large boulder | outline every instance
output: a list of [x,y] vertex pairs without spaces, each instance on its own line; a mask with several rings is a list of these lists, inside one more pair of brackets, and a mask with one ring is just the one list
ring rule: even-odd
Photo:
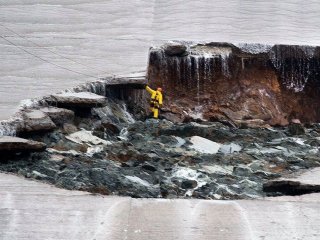
[[40,111],[41,111],[48,115],[55,124],[59,125],[63,125],[63,124],[72,122],[74,118],[74,112],[70,110],[61,108],[51,107],[45,107],[40,109]]
[[56,128],[56,126],[49,116],[47,115],[43,112],[39,110],[27,110],[22,113],[22,115],[23,121],[18,125],[17,130],[18,133],[22,133],[41,132],[50,131]]
[[1,137],[0,138],[0,152],[32,152],[41,151],[45,150],[46,146],[44,143],[25,139],[16,137],[7,136],[3,136]]
[[66,92],[64,93],[63,93],[51,95],[51,97],[46,100],[49,104],[55,105],[59,107],[72,108],[85,108],[102,107],[106,105],[106,98],[102,96],[89,92]]

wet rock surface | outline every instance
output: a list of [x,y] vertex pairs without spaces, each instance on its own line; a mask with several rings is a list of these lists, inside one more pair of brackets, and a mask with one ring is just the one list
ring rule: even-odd
[[[81,190],[100,194],[130,196],[138,198],[191,198],[214,199],[245,199],[258,198],[266,196],[263,186],[269,181],[298,172],[320,166],[319,149],[320,143],[319,124],[312,124],[304,128],[305,134],[293,136],[287,127],[277,128],[237,128],[218,122],[204,122],[174,123],[168,120],[159,120],[149,119],[140,121],[130,114],[125,101],[117,99],[107,98],[103,107],[94,107],[85,115],[79,114],[76,110],[74,118],[69,118],[68,123],[60,124],[49,132],[30,134],[27,139],[45,143],[48,147],[46,151],[32,153],[27,156],[7,156],[6,162],[0,164],[0,171],[11,172],[53,184],[61,188]],[[55,108],[55,112],[66,112]],[[60,118],[65,119],[63,113]]]

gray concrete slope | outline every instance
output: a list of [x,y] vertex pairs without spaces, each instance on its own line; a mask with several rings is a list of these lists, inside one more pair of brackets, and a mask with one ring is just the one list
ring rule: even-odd
[[283,240],[287,239],[320,240],[320,194],[307,195],[303,197],[284,197],[253,201],[219,201],[197,200],[176,200],[134,199],[122,197],[108,197],[96,196],[83,192],[62,190],[42,183],[31,181],[7,174],[0,174],[0,239],[4,240],[29,239],[69,239],[85,240],[92,239],[123,239],[138,240],[203,239],[226,240]]
[[320,44],[320,20],[319,16],[320,2],[316,0],[303,1],[297,0],[277,0],[271,1],[241,0],[174,0],[134,0],[130,1],[118,0],[23,0],[0,0],[0,119],[6,119],[15,111],[21,100],[41,96],[65,89],[87,81],[93,81],[98,77],[104,77],[111,74],[125,74],[146,69],[149,46],[167,40],[221,41],[234,42],[283,43],[290,44]]

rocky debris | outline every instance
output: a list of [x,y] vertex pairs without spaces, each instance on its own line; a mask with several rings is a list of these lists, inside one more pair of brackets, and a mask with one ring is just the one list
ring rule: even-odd
[[54,106],[69,108],[85,108],[102,107],[106,105],[106,98],[102,96],[89,92],[64,92],[66,93],[55,94],[50,96],[46,101],[50,104]]
[[43,112],[39,110],[25,110],[22,114],[23,122],[22,120],[17,128],[17,132],[20,134],[36,132],[41,132],[50,131],[56,128],[56,126],[49,116]]
[[62,125],[66,123],[72,123],[74,119],[74,112],[70,110],[61,108],[49,107],[45,107],[38,109],[43,112],[50,117],[53,122],[57,125]]
[[[94,193],[138,197],[167,198],[239,199],[248,199],[264,197],[268,194],[263,191],[263,184],[283,176],[319,166],[320,129],[317,124],[310,124],[304,134],[294,137],[289,133],[288,127],[273,128],[269,126],[262,128],[238,128],[231,124],[205,121],[177,123],[166,120],[146,119],[135,119],[131,114],[128,106],[124,100],[108,97],[105,101],[107,105],[103,107],[94,107],[87,110],[85,115],[80,111],[74,111],[74,118],[68,110],[53,109],[44,111],[49,115],[54,112],[58,115],[57,119],[51,116],[57,124],[56,128],[48,132],[32,132],[27,138],[45,143],[48,147],[46,151],[40,152],[34,152],[28,155],[18,154],[13,156],[5,155],[6,159],[0,166],[1,171],[13,172],[28,177],[51,183],[59,187],[86,191]],[[35,110],[44,115],[41,110]]]
[[186,54],[187,47],[184,45],[180,43],[176,42],[167,42],[163,47],[164,50],[167,55],[172,56],[180,56]]
[[0,152],[14,152],[12,153],[21,152],[31,152],[44,151],[47,145],[41,142],[34,141],[21,138],[8,136],[3,136],[1,137],[0,138]]

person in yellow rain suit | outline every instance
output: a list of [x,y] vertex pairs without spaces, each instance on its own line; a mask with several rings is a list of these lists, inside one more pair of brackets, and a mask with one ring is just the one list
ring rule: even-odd
[[146,86],[146,90],[151,94],[150,109],[153,113],[153,117],[157,119],[159,116],[159,110],[162,106],[163,101],[162,88],[158,87],[157,90],[155,90],[151,89],[147,84]]

